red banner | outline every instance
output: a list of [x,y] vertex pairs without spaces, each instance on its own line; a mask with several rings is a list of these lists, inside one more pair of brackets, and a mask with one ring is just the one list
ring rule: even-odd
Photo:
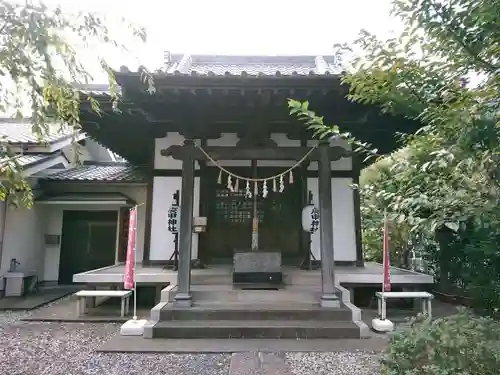
[[389,232],[387,214],[384,214],[384,218],[383,241],[383,280],[382,291],[385,292],[391,291],[390,272],[390,260],[389,237]]
[[124,278],[124,289],[134,289],[134,282],[135,274],[134,276],[135,256],[135,251],[137,213],[137,209],[135,207],[130,210],[129,225],[128,235],[127,252],[125,267]]

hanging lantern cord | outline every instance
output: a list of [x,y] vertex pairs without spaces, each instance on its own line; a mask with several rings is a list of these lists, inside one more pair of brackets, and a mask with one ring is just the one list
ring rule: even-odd
[[230,176],[234,178],[250,182],[262,182],[272,180],[286,175],[299,166],[306,160],[317,147],[318,146],[313,146],[297,163],[285,171],[277,175],[264,178],[249,178],[240,176],[233,173],[229,171],[222,166],[207,153],[201,146],[197,145],[197,146],[208,159],[218,168]]

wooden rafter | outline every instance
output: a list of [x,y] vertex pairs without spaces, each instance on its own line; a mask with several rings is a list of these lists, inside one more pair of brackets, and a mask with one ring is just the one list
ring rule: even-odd
[[[207,153],[215,160],[300,160],[312,149],[308,147],[264,147],[245,148],[210,146],[202,149]],[[195,148],[178,145],[173,145],[161,151],[162,156],[171,157],[177,160],[186,160],[192,158],[196,160],[207,160],[205,153],[199,148]],[[339,146],[329,148],[329,157],[331,161],[334,161],[350,155],[350,152]],[[319,156],[317,150],[314,150],[308,158],[309,161],[319,161]]]

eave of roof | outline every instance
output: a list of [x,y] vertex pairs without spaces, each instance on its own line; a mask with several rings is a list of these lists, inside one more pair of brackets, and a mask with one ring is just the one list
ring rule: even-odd
[[325,76],[339,74],[340,70],[336,64],[334,56],[310,55],[207,55],[185,54],[171,54],[166,52],[164,58],[164,67],[160,70],[166,74],[182,75],[215,76],[272,77]]
[[[340,84],[341,70],[335,65],[334,56],[250,56],[167,54],[164,66],[151,74],[156,86],[183,86],[187,87],[206,86],[233,86],[237,87],[259,85],[291,87],[308,87],[320,85],[327,87],[333,87]],[[145,84],[145,68],[139,67],[137,71],[132,71],[123,65],[119,71],[115,72],[118,83],[123,87],[138,82]]]
[[[172,82],[187,83],[191,82],[202,83],[230,83],[234,82],[239,84],[264,83],[280,84],[285,85],[299,84],[303,85],[324,82],[340,81],[342,74],[330,74],[332,73],[318,74],[311,72],[304,74],[294,73],[285,75],[278,71],[272,74],[256,73],[258,74],[249,74],[245,70],[239,74],[232,74],[230,71],[223,74],[217,74],[211,71],[201,74],[195,71],[188,73],[183,73],[178,71],[170,72],[158,72],[150,73],[154,80],[160,80]],[[140,79],[144,84],[144,72],[140,71],[130,71],[125,67],[121,67],[119,71],[115,71],[115,75],[120,85],[124,78],[129,78]]]
[[29,168],[61,156],[65,156],[60,152],[55,152],[50,154],[35,154],[17,155],[11,158],[5,157],[0,159],[0,166],[4,164],[9,162],[9,161],[17,163],[20,167],[25,168]]
[[[37,177],[37,173],[42,173],[49,168],[61,163],[66,164],[67,160],[63,153],[59,151],[48,154],[37,154],[17,155],[12,158],[5,157],[0,160],[0,171],[4,170],[7,168],[19,168],[25,177]],[[17,166],[12,165],[15,162]]]
[[29,119],[0,118],[0,139],[3,141],[8,143],[13,146],[33,146],[50,145],[77,136],[83,132],[77,131],[69,126],[54,124],[48,125],[53,128],[52,131],[40,138],[33,130],[33,126]]
[[125,206],[132,206],[138,203],[127,196],[121,193],[86,192],[84,193],[74,193],[52,194],[43,194],[36,198],[37,203],[48,204],[96,204],[98,205],[107,204]]
[[47,176],[42,179],[43,181],[74,182],[99,182],[122,183],[147,183],[147,172],[146,168],[129,164],[130,163],[114,162],[87,162],[80,166],[63,170]]

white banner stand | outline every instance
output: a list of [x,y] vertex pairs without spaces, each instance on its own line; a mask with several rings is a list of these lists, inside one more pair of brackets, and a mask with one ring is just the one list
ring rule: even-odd
[[[137,290],[136,265],[137,263],[136,246],[137,228],[134,228],[134,254],[133,267],[134,285],[133,292],[134,296],[133,307],[133,319],[129,320],[122,325],[120,330],[120,334],[124,336],[142,336],[144,331],[144,327],[147,322],[148,321],[143,319],[139,320],[137,318]],[[137,217],[138,212],[137,207],[139,206],[135,206],[136,213],[136,217],[134,225],[137,227]]]
[[[382,292],[390,291],[390,262],[389,239],[389,232],[387,215],[387,211],[384,210],[383,249],[383,271]],[[394,330],[394,323],[387,319],[386,314],[386,301],[385,297],[377,298],[378,308],[378,317],[372,320],[372,327],[374,331],[383,333],[390,332]],[[386,288],[386,281],[388,281],[388,285]]]

